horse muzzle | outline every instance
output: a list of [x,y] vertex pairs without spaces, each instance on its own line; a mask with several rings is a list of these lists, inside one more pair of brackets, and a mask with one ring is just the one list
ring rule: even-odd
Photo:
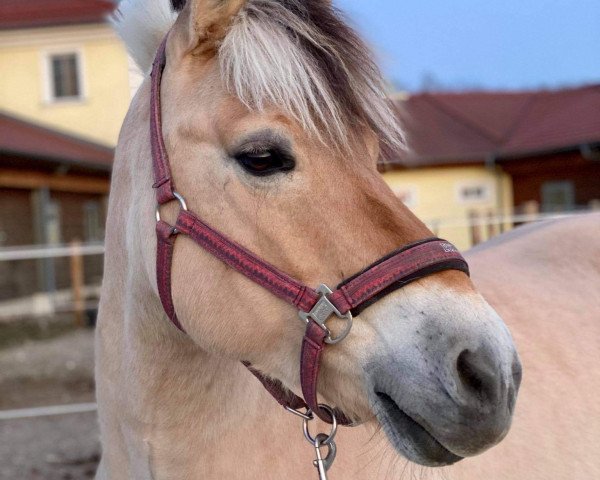
[[376,316],[383,317],[376,328],[381,341],[365,368],[369,402],[373,411],[395,449],[407,458],[417,463],[429,466],[438,466],[452,464],[467,456],[476,455],[491,447],[504,438],[509,429],[521,380],[521,365],[509,332],[493,309],[482,300],[473,300],[470,311],[460,304],[459,296],[445,298],[432,305],[417,293],[410,302],[394,303],[392,298],[379,308]]

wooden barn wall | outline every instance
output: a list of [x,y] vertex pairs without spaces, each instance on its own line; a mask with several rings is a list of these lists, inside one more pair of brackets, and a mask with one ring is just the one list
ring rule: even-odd
[[541,193],[542,185],[546,182],[568,180],[573,182],[575,189],[575,201],[578,206],[587,206],[591,200],[600,199],[600,161],[585,160],[579,153],[572,152],[547,156],[501,162],[503,169],[512,176],[513,184],[514,204],[517,208],[524,203],[532,200],[542,203]]

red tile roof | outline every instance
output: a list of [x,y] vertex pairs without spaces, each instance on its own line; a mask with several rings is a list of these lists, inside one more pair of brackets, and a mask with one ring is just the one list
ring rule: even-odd
[[0,0],[0,29],[30,28],[60,25],[103,22],[105,18],[115,7],[115,3],[109,0]]
[[112,164],[114,150],[105,146],[73,136],[64,134],[14,117],[0,112],[0,158],[6,154],[17,155],[21,157],[54,161],[64,163],[68,163],[108,170]]
[[397,102],[407,134],[410,151],[402,160],[415,165],[432,165],[462,163],[481,163],[491,154],[497,158],[507,158],[577,147],[582,144],[600,142],[600,84],[583,87],[551,91],[515,92],[427,93],[419,94]]

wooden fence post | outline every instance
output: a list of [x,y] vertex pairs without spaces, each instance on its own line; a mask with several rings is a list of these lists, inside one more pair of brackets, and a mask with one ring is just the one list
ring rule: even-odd
[[537,216],[540,212],[540,203],[535,200],[530,200],[532,201],[527,201],[522,204],[522,212],[524,215],[533,216]]
[[471,247],[481,243],[482,239],[481,231],[481,227],[479,223],[479,217],[480,219],[479,213],[475,210],[471,210],[468,212],[469,226],[470,224]]
[[75,319],[75,324],[79,327],[84,325],[84,312],[85,306],[83,288],[84,290],[84,274],[83,257],[81,251],[81,242],[78,240],[73,240],[70,245],[71,250],[70,261],[70,270],[72,294],[73,308]]
[[487,215],[487,241],[497,235],[497,229],[498,225],[496,222],[496,216],[493,210],[488,210]]

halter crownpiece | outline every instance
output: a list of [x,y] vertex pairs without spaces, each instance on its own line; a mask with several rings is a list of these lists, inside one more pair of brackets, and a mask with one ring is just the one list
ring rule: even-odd
[[[319,403],[317,397],[317,383],[321,355],[325,345],[340,343],[350,332],[354,316],[383,296],[415,280],[443,270],[458,270],[469,274],[467,262],[452,244],[438,238],[427,238],[403,247],[385,256],[357,274],[345,280],[333,290],[324,284],[315,290],[294,279],[205,223],[194,213],[188,210],[184,197],[176,191],[162,134],[160,89],[162,74],[166,64],[166,37],[158,49],[151,73],[151,114],[150,127],[154,182],[157,198],[156,223],[157,245],[157,284],[162,305],[171,322],[180,330],[184,330],[176,315],[171,294],[171,265],[176,235],[181,234],[188,236],[200,246],[227,265],[298,309],[300,318],[306,323],[300,358],[300,373],[303,398],[293,393],[277,380],[267,377],[247,363],[244,363],[281,405],[304,419],[306,432],[306,422],[314,415],[335,426],[328,437],[306,435],[314,446],[321,463],[320,469],[327,469],[335,455],[334,437],[336,424],[348,425],[352,422],[341,412]],[[175,200],[179,202],[180,208],[175,225],[171,226],[160,218],[159,206]],[[327,326],[327,321],[333,314],[345,322],[341,332],[334,336]],[[323,460],[319,448],[329,446],[329,454]]]

